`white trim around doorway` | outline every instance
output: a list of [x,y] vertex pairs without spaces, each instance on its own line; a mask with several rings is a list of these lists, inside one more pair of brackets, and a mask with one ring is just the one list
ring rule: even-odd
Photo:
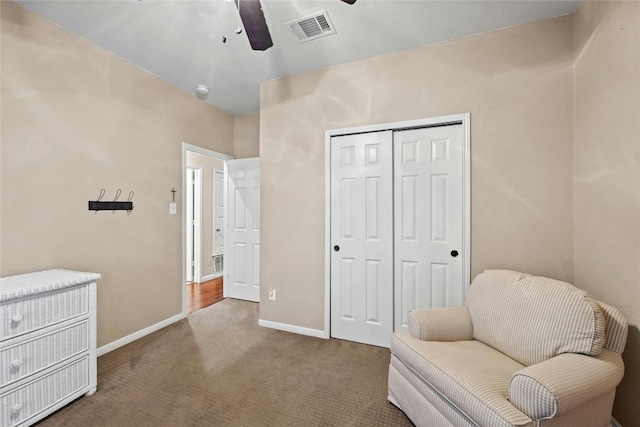
[[186,186],[187,152],[191,152],[219,159],[225,162],[234,158],[228,155],[224,154],[208,149],[183,142],[181,149],[181,219],[182,239],[181,262],[182,266],[180,282],[182,295],[182,316],[186,316],[187,312],[187,287],[183,285],[186,277],[186,235],[187,231],[185,226],[186,208]]
[[[193,200],[193,219],[194,223],[193,244],[193,271],[192,269],[193,275],[191,282],[200,283],[202,282],[202,211],[202,197],[203,175],[204,171],[203,166],[187,163],[187,171],[190,169],[195,171],[194,179]],[[188,206],[186,210],[188,215],[189,210]],[[185,287],[187,284],[188,280],[185,280]],[[182,220],[185,221],[186,215],[185,215]]]

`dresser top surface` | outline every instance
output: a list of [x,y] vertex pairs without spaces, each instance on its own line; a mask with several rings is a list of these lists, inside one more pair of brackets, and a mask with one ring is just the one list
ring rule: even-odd
[[0,302],[11,300],[53,291],[97,281],[101,276],[101,274],[59,269],[49,270],[4,277],[0,279]]

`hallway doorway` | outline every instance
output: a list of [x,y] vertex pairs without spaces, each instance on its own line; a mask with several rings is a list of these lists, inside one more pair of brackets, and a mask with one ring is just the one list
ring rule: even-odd
[[219,300],[224,292],[224,219],[226,194],[216,196],[216,192],[225,191],[220,181],[221,170],[224,184],[225,163],[233,157],[183,142],[182,148],[182,270],[182,312],[186,315],[196,310]]

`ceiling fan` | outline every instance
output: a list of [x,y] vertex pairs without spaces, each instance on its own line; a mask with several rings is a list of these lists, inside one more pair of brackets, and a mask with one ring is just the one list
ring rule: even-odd
[[[252,49],[264,51],[273,46],[273,42],[271,37],[261,5],[260,0],[234,0],[239,12],[241,20],[243,24]],[[352,5],[357,1],[355,0],[340,0],[346,3]]]

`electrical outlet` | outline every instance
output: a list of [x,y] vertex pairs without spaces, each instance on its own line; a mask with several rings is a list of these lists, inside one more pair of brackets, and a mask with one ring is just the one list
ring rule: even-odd
[[269,289],[269,300],[275,301],[276,299],[276,289],[275,289],[271,287]]

